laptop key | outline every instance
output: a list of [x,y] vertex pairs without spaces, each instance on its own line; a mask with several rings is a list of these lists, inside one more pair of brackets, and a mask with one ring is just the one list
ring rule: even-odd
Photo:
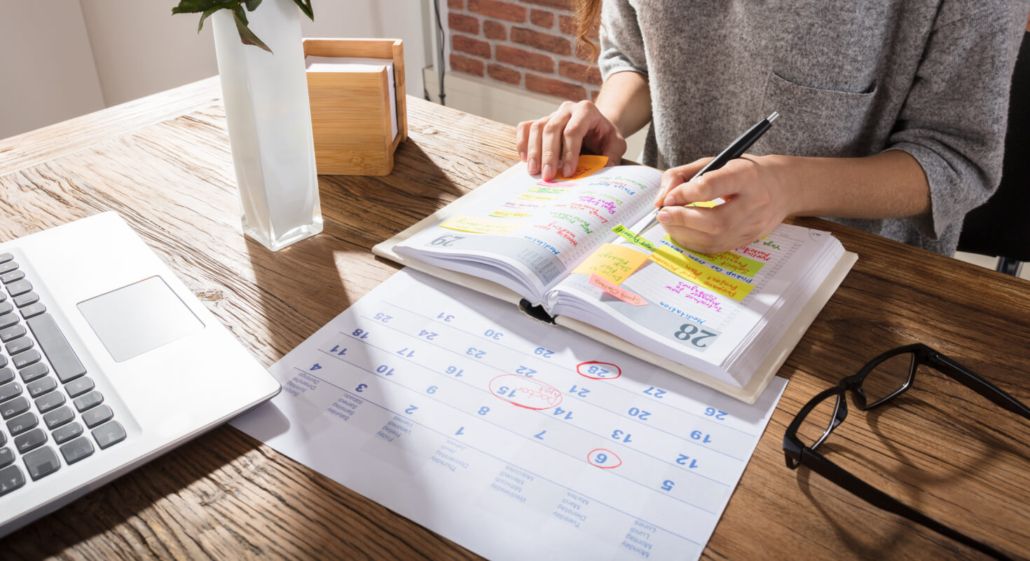
[[12,465],[0,470],[0,496],[5,495],[23,486],[26,481],[24,475],[21,470],[17,465]]
[[0,254],[0,263],[6,263],[13,260],[13,254],[12,254],[8,252],[3,252],[5,253]]
[[65,406],[47,413],[43,417],[47,428],[52,430],[74,420],[74,414],[70,407]]
[[87,376],[84,376],[67,383],[64,387],[69,396],[73,398],[77,397],[91,390],[95,387],[91,378]]
[[10,382],[10,383],[0,386],[0,402],[4,402],[17,396],[22,393],[22,386],[16,382]]
[[82,414],[82,419],[88,428],[92,428],[111,419],[113,416],[113,410],[107,405],[101,405],[90,410]]
[[52,391],[57,387],[57,380],[52,376],[47,376],[37,380],[26,385],[26,388],[32,398],[35,398]]
[[61,444],[82,434],[83,430],[82,426],[77,422],[72,422],[72,423],[65,425],[52,431],[52,435],[56,444]]
[[29,365],[34,364],[40,361],[41,357],[40,353],[34,349],[29,350],[18,354],[12,357],[15,368],[20,370]]
[[33,347],[34,343],[30,337],[20,337],[7,343],[6,346],[7,353],[12,356],[25,351]]
[[71,380],[85,374],[86,370],[58,326],[56,322],[50,314],[44,314],[27,320],[28,325],[35,337],[39,345],[47,355],[53,369],[63,384]]
[[0,432],[0,446],[3,446],[6,442],[7,438],[5,434],[1,431]]
[[0,341],[5,343],[7,342],[23,336],[27,333],[25,327],[19,324],[14,325],[0,330]]
[[23,454],[38,447],[47,441],[47,434],[40,428],[35,428],[28,432],[14,438],[14,444],[19,453]]
[[4,315],[12,312],[14,309],[13,303],[6,301],[2,301],[0,304],[0,315]]
[[86,437],[80,437],[60,447],[61,452],[64,457],[66,462],[70,465],[75,463],[93,454],[94,450],[93,443]]
[[5,419],[9,419],[28,410],[30,403],[27,398],[23,396],[20,396],[16,398],[0,404],[0,415]]
[[37,316],[46,312],[46,306],[39,302],[37,302],[26,306],[20,309],[20,313],[24,319],[28,319]]
[[20,370],[19,373],[23,382],[28,383],[33,381],[49,373],[49,369],[45,363],[37,362]]
[[93,430],[92,433],[94,438],[102,450],[120,442],[126,438],[126,433],[121,424],[116,421],[111,421]]
[[49,446],[45,446],[23,456],[23,461],[30,476],[34,481],[40,479],[57,471],[61,466],[60,460],[53,448]]
[[79,412],[83,412],[100,404],[103,400],[103,395],[98,391],[92,391],[75,399],[74,402],[76,408]]
[[39,423],[39,421],[35,414],[31,412],[26,412],[8,421],[7,422],[7,428],[12,436],[16,436],[36,427]]
[[34,292],[29,292],[13,298],[12,300],[15,305],[19,308],[23,308],[31,304],[37,303],[39,300],[39,295]]
[[9,260],[0,264],[0,274],[5,274],[15,270],[19,268],[18,263]]
[[55,391],[47,394],[35,400],[36,409],[41,413],[46,413],[65,403],[66,399],[62,392]]
[[[18,324],[21,320],[16,313],[8,312],[4,314],[0,314],[0,329],[6,328]],[[0,294],[3,294],[1,290]],[[0,305],[2,305],[1,301]]]
[[0,282],[7,284],[22,279],[25,275],[24,271],[20,270],[16,270],[0,275]]
[[7,291],[12,297],[29,292],[33,289],[32,285],[29,281],[22,279],[24,280],[19,280],[6,285]]
[[0,386],[7,383],[14,379],[14,375],[13,371],[9,368],[2,368],[0,371]]
[[0,449],[0,469],[7,466],[14,462],[14,455],[10,448],[5,447]]

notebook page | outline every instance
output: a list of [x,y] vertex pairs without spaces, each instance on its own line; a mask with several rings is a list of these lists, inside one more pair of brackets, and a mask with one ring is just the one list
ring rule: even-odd
[[706,255],[686,250],[674,243],[659,225],[649,230],[637,244],[620,237],[613,243],[604,245],[548,294],[548,305],[554,315],[565,315],[608,330],[637,345],[676,361],[694,361],[698,368],[729,383],[740,384],[747,381],[732,378],[721,367],[751,341],[773,311],[782,305],[796,276],[821,254],[829,236],[810,237],[808,229],[783,224],[769,235],[742,248],[715,255]]
[[638,217],[649,208],[657,190],[661,175],[656,169],[639,166],[622,166],[604,169],[580,179],[552,182],[545,182],[527,174],[525,164],[520,163],[481,187],[490,190],[491,196],[477,198],[474,204],[465,207],[439,224],[415,235],[396,247],[399,254],[429,261],[447,269],[446,261],[463,259],[495,262],[527,280],[538,299],[584,258],[607,240],[612,239],[611,228],[620,222]]

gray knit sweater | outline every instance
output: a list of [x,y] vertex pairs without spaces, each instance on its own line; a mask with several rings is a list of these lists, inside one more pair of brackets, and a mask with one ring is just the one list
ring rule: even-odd
[[1030,4],[1013,0],[603,0],[600,66],[604,77],[620,71],[637,71],[648,79],[653,111],[643,162],[663,169],[715,154],[761,117],[778,110],[782,116],[751,153],[821,156],[866,156],[890,149],[905,150],[919,161],[929,180],[932,212],[924,217],[876,220],[838,220],[890,238],[949,255],[955,251],[964,215],[988,198],[999,184],[1011,75]]

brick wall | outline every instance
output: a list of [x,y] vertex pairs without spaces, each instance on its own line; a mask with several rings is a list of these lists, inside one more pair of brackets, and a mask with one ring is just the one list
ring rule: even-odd
[[447,25],[451,43],[450,65],[452,70],[521,88],[534,92],[574,100],[595,99],[601,83],[601,77],[596,65],[596,59],[586,45],[576,45],[571,0],[448,0],[449,11]]

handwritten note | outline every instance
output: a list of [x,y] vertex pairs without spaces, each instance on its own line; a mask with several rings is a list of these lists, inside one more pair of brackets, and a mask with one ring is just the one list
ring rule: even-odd
[[608,279],[597,274],[597,272],[589,275],[589,284],[598,288],[608,295],[617,299],[635,306],[644,306],[648,303],[644,298],[637,294],[613,283]]
[[649,251],[655,251],[656,247],[652,242],[633,232],[628,228],[621,224],[614,226],[612,231],[631,243],[632,243]]
[[501,235],[506,235],[511,233],[520,226],[520,222],[492,217],[459,216],[450,219],[440,224],[440,227],[456,231],[480,234]]
[[[763,261],[752,259],[734,251],[728,251],[716,254],[707,254],[688,250],[675,243],[670,236],[665,236],[666,242],[684,255],[702,264],[706,264],[721,272],[725,271],[746,277],[753,277],[763,268],[769,257],[767,252]],[[755,254],[750,246],[745,246],[742,251],[752,250],[751,255]]]
[[554,325],[546,325],[522,315],[514,306],[430,277],[405,271],[398,273],[352,305],[270,369],[284,388],[273,400],[232,421],[235,426],[278,450],[394,511],[490,559],[517,561],[555,558],[604,560],[699,559],[775,408],[786,381],[777,377],[754,405],[747,405]]
[[739,302],[745,298],[751,291],[753,286],[747,282],[715,271],[665,246],[659,248],[650,256],[653,261],[681,278]]
[[586,275],[598,275],[616,286],[620,284],[648,261],[648,255],[630,247],[608,243],[602,246],[579,265],[573,272]]

